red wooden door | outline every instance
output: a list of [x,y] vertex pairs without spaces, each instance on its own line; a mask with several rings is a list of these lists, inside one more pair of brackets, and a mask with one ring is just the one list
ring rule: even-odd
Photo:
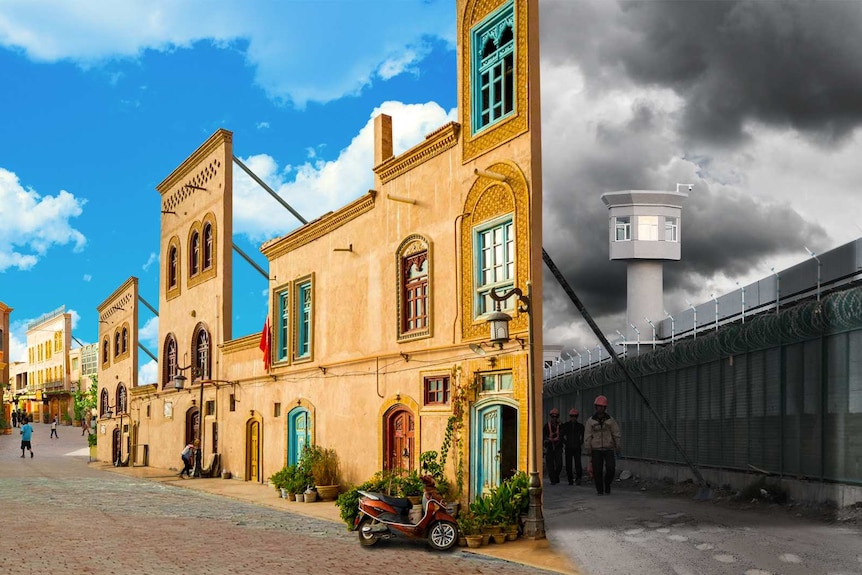
[[386,469],[392,470],[397,469],[412,470],[414,466],[414,419],[412,413],[405,409],[393,410],[389,415],[386,427],[387,431],[384,463]]

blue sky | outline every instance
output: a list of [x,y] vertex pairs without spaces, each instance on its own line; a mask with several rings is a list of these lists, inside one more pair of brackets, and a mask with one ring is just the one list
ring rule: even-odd
[[[394,117],[395,151],[403,151],[449,120],[456,120],[455,0],[124,1],[0,0],[0,300],[13,307],[12,357],[23,357],[23,323],[63,304],[73,311],[76,338],[93,342],[96,332],[96,306],[132,274],[140,278],[142,297],[157,305],[159,197],[154,187],[220,126],[234,132],[234,152],[308,219],[349,202],[372,187],[372,116],[382,110]],[[603,192],[630,189],[675,189],[677,182],[694,184],[682,215],[682,261],[665,265],[665,308],[672,314],[709,299],[809,257],[804,247],[820,253],[862,236],[859,184],[862,180],[862,65],[862,2],[728,0],[687,2],[592,0],[540,0],[544,246],[607,335],[625,327],[625,264],[608,261],[607,210],[599,198]],[[264,265],[257,246],[296,227],[294,219],[263,191],[235,169],[235,242]],[[582,349],[598,342],[549,275],[544,276],[544,342]],[[265,284],[256,270],[234,255],[234,338],[261,330],[266,307]],[[145,309],[140,318],[142,343],[156,350],[157,325]]]
[[[234,131],[234,152],[308,220],[351,201],[373,187],[371,118],[382,109],[394,116],[396,148],[404,150],[455,116],[454,2],[397,0],[365,2],[345,1],[316,2],[206,3],[136,3],[90,2],[88,11],[64,2],[4,2],[0,28],[0,254],[0,300],[13,307],[12,359],[25,358],[24,323],[64,304],[73,315],[73,334],[85,343],[97,340],[97,306],[130,276],[139,277],[141,296],[158,307],[160,198],[154,187],[219,127]],[[234,242],[266,268],[259,244],[297,227],[297,221],[236,167]],[[234,255],[234,338],[260,330],[265,316],[267,282],[239,256]],[[139,326],[142,343],[155,352],[158,320],[142,306]],[[144,367],[144,382],[154,367]]]

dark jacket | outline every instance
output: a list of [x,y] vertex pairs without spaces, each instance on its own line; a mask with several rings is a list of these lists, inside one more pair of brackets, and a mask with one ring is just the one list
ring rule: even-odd
[[570,451],[579,450],[584,442],[584,425],[577,421],[569,421],[561,425],[561,432],[566,449]]
[[543,427],[543,443],[546,448],[555,450],[561,448],[563,444],[562,425],[558,423],[548,422]]

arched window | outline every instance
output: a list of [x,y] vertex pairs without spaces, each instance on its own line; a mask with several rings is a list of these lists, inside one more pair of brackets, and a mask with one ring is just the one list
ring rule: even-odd
[[104,417],[109,408],[109,397],[107,389],[102,389],[100,396],[99,409],[99,413],[100,417]]
[[397,279],[397,312],[398,340],[402,341],[431,336],[431,317],[432,308],[431,301],[431,245],[428,239],[418,234],[413,234],[403,240],[396,253],[398,274]]
[[116,357],[119,356],[120,352],[121,343],[120,338],[120,334],[118,330],[115,334],[114,356]]
[[207,329],[203,324],[199,324],[196,328],[193,341],[193,350],[194,365],[196,368],[195,372],[200,379],[210,379],[211,354],[210,351],[210,338]]
[[176,288],[178,280],[178,250],[175,246],[171,246],[169,250],[168,282],[168,288]]
[[189,263],[190,275],[195,276],[199,271],[200,267],[200,235],[196,230],[191,237],[189,255]]
[[117,414],[126,413],[128,412],[127,405],[127,393],[125,385],[121,383],[117,385],[116,394],[116,410]]
[[121,332],[121,353],[125,354],[128,350],[128,330],[124,325]]
[[163,350],[162,389],[164,389],[171,384],[171,380],[178,370],[178,350],[176,340],[172,333],[166,336]]
[[207,222],[204,227],[203,232],[204,243],[203,248],[203,258],[202,269],[206,270],[212,267],[213,263],[213,229],[211,223]]
[[109,339],[105,337],[102,343],[102,362],[103,366],[107,366],[109,364],[110,352],[109,353],[110,348],[110,344]]

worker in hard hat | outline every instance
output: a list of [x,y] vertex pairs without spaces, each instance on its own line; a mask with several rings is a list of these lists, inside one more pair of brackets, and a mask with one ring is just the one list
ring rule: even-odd
[[545,451],[547,471],[551,485],[559,483],[562,466],[563,453],[564,447],[560,418],[560,411],[556,408],[552,408],[549,413],[549,421],[543,426],[543,444]]
[[621,433],[619,425],[611,416],[607,414],[608,400],[604,395],[600,395],[594,400],[595,412],[587,421],[585,425],[584,447],[587,454],[591,456],[594,480],[598,495],[609,495],[611,491],[611,484],[615,475],[615,459],[616,453],[621,447]]
[[[584,425],[578,421],[579,413],[576,408],[571,408],[568,413],[570,420],[563,424],[561,428],[565,447],[564,462],[569,485],[581,485],[582,481],[583,471],[581,457],[582,445],[584,441]],[[573,473],[573,462],[574,464],[574,476]]]

